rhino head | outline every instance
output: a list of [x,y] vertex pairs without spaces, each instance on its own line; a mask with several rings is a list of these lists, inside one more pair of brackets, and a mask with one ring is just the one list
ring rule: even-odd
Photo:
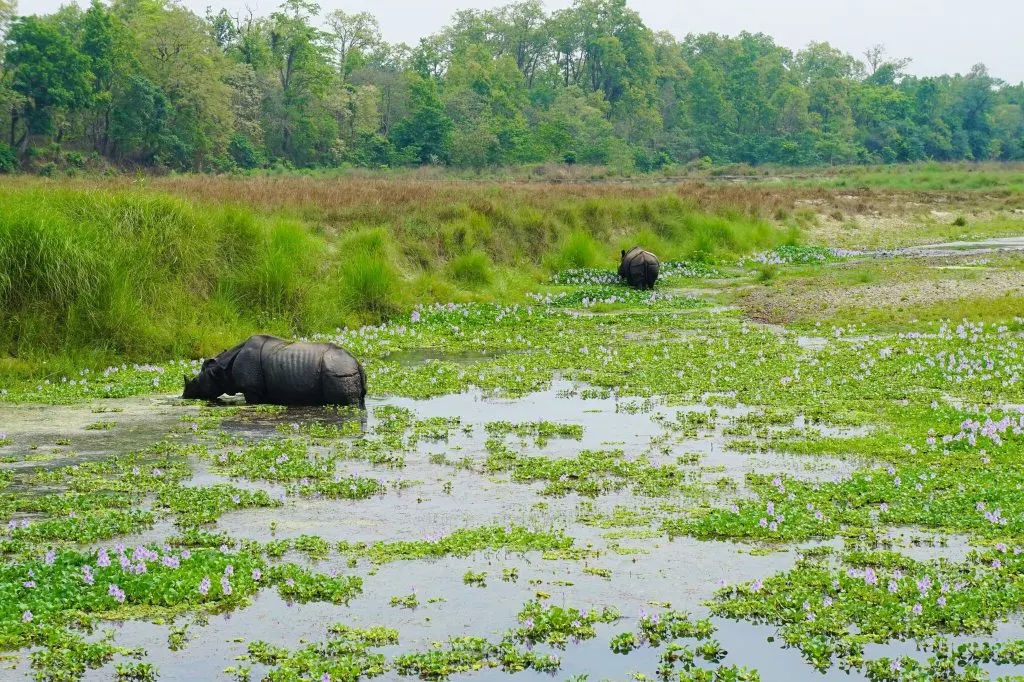
[[186,374],[184,378],[184,390],[181,398],[188,399],[197,399],[214,400],[224,393],[224,370],[215,359],[207,359],[196,377],[190,379]]

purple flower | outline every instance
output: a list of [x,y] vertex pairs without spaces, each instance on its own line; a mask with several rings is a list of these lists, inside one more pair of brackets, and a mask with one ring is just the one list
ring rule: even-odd
[[833,603],[833,601],[831,597],[826,596],[823,600],[823,606],[828,607],[830,607]]
[[865,582],[869,585],[874,586],[877,582],[877,577],[875,572],[870,566],[865,571]]
[[97,565],[102,568],[110,567],[111,563],[110,559],[105,548],[99,550],[97,561]]
[[331,682],[331,674],[324,672],[321,678],[321,682]]
[[937,601],[938,606],[942,607],[946,606],[947,601],[945,596],[940,596]]
[[759,592],[763,587],[763,581],[760,579],[756,579],[752,584],[751,589],[755,592]]
[[181,558],[184,560],[188,560],[191,556],[191,551],[187,549],[183,549],[181,553]]
[[232,588],[229,581],[228,577],[226,575],[222,577],[220,582],[224,596],[230,596],[232,593]]
[[252,570],[252,578],[254,581],[258,581],[262,579],[261,578],[262,574],[260,569],[257,568]]
[[229,577],[233,575],[234,573],[234,569],[233,565],[228,565],[226,566],[224,571],[224,575]]
[[23,583],[23,586],[26,588],[32,589],[36,587],[36,584],[34,580],[28,580]]
[[117,602],[122,603],[124,602],[126,597],[125,592],[121,589],[115,584],[111,583],[108,587],[108,595],[114,598]]
[[898,589],[897,581],[893,580],[889,580],[888,587],[888,591],[891,593],[896,593]]
[[48,565],[53,565],[55,562],[56,554],[55,550],[51,549],[45,554],[44,562]]
[[923,609],[921,603],[917,603],[913,606],[912,611],[914,615],[919,615],[922,613]]
[[25,624],[33,621],[33,615],[30,610],[27,610],[23,613],[22,620]]
[[199,593],[204,596],[208,594],[211,584],[209,577],[204,576],[198,588]]

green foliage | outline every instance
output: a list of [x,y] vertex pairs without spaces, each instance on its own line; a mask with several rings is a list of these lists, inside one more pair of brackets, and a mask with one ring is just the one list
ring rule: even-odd
[[18,165],[17,157],[15,151],[11,146],[4,142],[0,142],[0,174],[6,174],[17,170]]
[[338,267],[336,288],[340,301],[347,309],[368,320],[378,320],[395,312],[398,308],[399,284],[400,276],[389,259],[390,243],[389,235],[384,230],[376,229],[347,236],[339,247],[344,256]]
[[554,269],[560,270],[590,268],[596,267],[604,260],[601,255],[602,249],[592,235],[581,230],[575,230],[567,236],[552,265]]
[[473,251],[461,255],[452,260],[449,266],[452,279],[464,286],[473,289],[489,284],[492,279],[491,265],[487,254],[480,251]]
[[[38,183],[0,190],[5,209],[0,218],[0,349],[30,362],[57,349],[99,357],[94,366],[107,359],[210,356],[251,333],[265,332],[288,336],[308,335],[358,323],[376,323],[409,309],[414,301],[448,300],[460,291],[503,300],[514,299],[533,270],[561,244],[593,253],[599,240],[633,241],[653,219],[660,227],[652,236],[665,260],[697,252],[733,259],[778,244],[784,235],[765,222],[740,216],[714,217],[696,212],[670,193],[635,199],[623,196],[594,199],[566,196],[494,197],[484,190],[472,197],[474,208],[428,194],[409,211],[361,206],[346,217],[382,226],[350,230],[335,238],[323,233],[315,216],[307,222],[277,215],[261,216],[248,209],[192,203],[146,191],[112,193],[66,189]],[[195,369],[166,366],[168,374],[125,369],[88,388],[112,397],[140,391],[146,378],[162,389]],[[655,308],[693,307],[693,299],[616,289],[574,293],[557,305],[578,306],[582,301],[647,299]],[[42,385],[38,393],[52,396],[86,392],[76,384]],[[420,289],[419,273],[446,286]],[[222,180],[229,195],[245,184]],[[666,279],[674,272],[666,260]]]
[[323,601],[338,604],[348,604],[350,600],[361,593],[363,580],[357,576],[341,576],[335,577],[311,572],[295,564],[286,564],[271,567],[268,575],[270,584],[275,584],[281,596],[287,600],[300,602]]
[[513,552],[542,551],[552,549],[565,549],[572,546],[573,540],[560,532],[537,531],[514,525],[507,527],[486,527],[461,529],[433,540],[381,542],[370,544],[341,542],[338,546],[340,553],[356,556],[364,556],[377,565],[395,561],[454,556],[467,556],[471,553],[487,549],[496,550],[502,549]]
[[335,624],[328,627],[329,639],[325,642],[313,644],[293,652],[260,641],[248,643],[248,654],[251,659],[264,665],[275,666],[266,677],[267,681],[280,682],[304,679],[322,680],[327,679],[343,682],[351,682],[380,675],[388,669],[383,654],[370,653],[369,649],[398,644],[398,632],[392,629],[376,626],[364,630],[340,624]]
[[[892,58],[879,48],[868,53],[871,68],[825,43],[813,43],[795,54],[764,34],[693,34],[681,40],[651,31],[637,13],[620,0],[589,0],[549,13],[532,1],[463,14],[413,48],[386,43],[372,14],[333,11],[321,17],[318,5],[292,0],[268,15],[240,23],[225,10],[201,18],[182,6],[162,3],[106,7],[20,18],[11,23],[3,59],[4,82],[0,124],[27,167],[35,169],[31,154],[53,143],[90,151],[113,164],[204,171],[444,164],[479,172],[500,165],[536,163],[601,165],[614,173],[657,172],[681,166],[702,171],[732,163],[788,165],[915,162],[926,160],[1024,160],[1024,102],[1018,86],[1002,83],[979,65],[964,75],[917,77],[904,73],[910,59]],[[0,20],[5,25],[13,11],[3,11]]]

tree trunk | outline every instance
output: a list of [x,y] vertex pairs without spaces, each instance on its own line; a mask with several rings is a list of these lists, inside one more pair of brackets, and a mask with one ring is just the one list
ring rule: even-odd
[[109,146],[109,138],[110,116],[111,109],[108,107],[105,112],[104,117],[104,128],[101,141],[101,154],[106,157]]

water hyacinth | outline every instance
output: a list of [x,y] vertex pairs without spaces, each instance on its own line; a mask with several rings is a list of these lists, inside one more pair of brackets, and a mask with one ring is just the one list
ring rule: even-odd
[[126,594],[118,585],[111,583],[108,587],[108,595],[114,598],[113,599],[119,603],[124,603],[126,598]]
[[[101,586],[117,580],[137,602],[139,584],[185,594],[177,609],[222,597],[232,607],[263,589],[276,589],[285,603],[332,599],[344,589],[336,569],[282,571],[292,552],[313,564],[339,554],[362,569],[393,561],[422,562],[453,556],[503,560],[531,551],[530,561],[560,561],[583,594],[592,575],[619,584],[652,546],[671,553],[679,548],[653,539],[664,533],[706,540],[729,540],[799,553],[796,568],[723,591],[715,603],[727,617],[774,625],[787,645],[821,644],[801,650],[810,662],[855,651],[847,632],[920,641],[947,634],[951,622],[990,623],[1019,601],[1014,543],[1021,529],[1017,464],[1024,437],[1015,399],[1020,391],[1019,343],[1024,327],[924,322],[896,331],[861,325],[765,330],[736,311],[722,314],[682,303],[683,295],[634,295],[611,279],[538,293],[535,306],[460,304],[423,306],[396,321],[321,335],[342,341],[365,357],[375,402],[364,424],[349,432],[331,419],[251,407],[192,408],[166,448],[98,470],[88,466],[32,481],[72,491],[75,496],[39,513],[29,534],[9,523],[7,535],[36,567],[39,594],[51,588],[51,571],[69,570],[75,590],[88,593],[93,581],[104,610],[115,611],[119,602]],[[455,480],[455,506],[465,481],[465,518],[474,518],[479,484],[498,487],[546,522],[551,496],[578,508],[563,518],[569,534],[521,542],[511,507],[493,527],[415,528],[399,541],[336,542],[287,536],[256,543],[229,536],[216,524],[223,513],[239,517],[291,494],[295,513],[339,499],[361,514],[381,495],[399,508],[435,509],[443,482]],[[579,399],[586,445],[568,437],[550,446],[510,432],[496,438],[480,416],[441,426],[426,416],[450,403],[406,403],[387,420],[373,409],[397,405],[390,396],[422,398],[450,394],[456,406],[462,391],[488,409],[520,408],[534,400],[542,417]],[[110,506],[152,504],[157,523],[172,525],[159,552],[146,547],[97,552],[73,561],[65,550],[96,517],[86,492],[112,483],[126,494],[110,497]],[[982,550],[953,569],[913,561],[903,553],[909,534],[957,533]],[[300,649],[276,656],[277,673],[287,669],[286,661],[313,662],[303,674],[320,679],[329,658]],[[650,633],[673,621],[664,612],[645,613],[628,641],[650,643]],[[479,352],[483,359],[395,361],[391,354],[438,348],[438,355]],[[733,469],[715,463],[720,442],[726,452],[752,453],[768,466]],[[200,461],[233,484],[199,487],[182,461]],[[589,627],[586,610],[557,620],[568,644]],[[515,629],[535,634],[548,627],[547,612],[527,611]],[[679,663],[709,643],[659,651]],[[27,600],[13,616],[30,606],[48,626],[60,619]],[[244,436],[219,425],[229,411],[247,430]],[[66,521],[74,505],[81,521],[54,531],[51,519]],[[774,459],[782,452],[806,456],[813,466]],[[452,641],[427,652],[439,659],[461,645]],[[605,421],[611,430],[632,419],[610,439],[591,425]],[[347,651],[369,649],[340,636],[334,643]],[[840,662],[866,674],[867,664],[851,656]],[[87,546],[135,534],[114,530]],[[513,642],[517,656],[542,641]],[[472,645],[496,657],[489,637]],[[816,336],[806,348],[791,338],[797,333]],[[597,550],[576,539],[602,534]],[[729,264],[718,274],[746,282]],[[499,658],[483,656],[481,667],[499,667]],[[715,443],[713,450],[689,447],[696,440]],[[258,487],[267,499],[255,504],[249,493]],[[124,372],[110,372],[115,393]],[[513,400],[538,388],[551,393]],[[671,598],[653,587],[652,601]],[[60,384],[81,396],[79,385]],[[829,549],[828,563],[814,560]],[[701,417],[688,416],[699,402]]]

